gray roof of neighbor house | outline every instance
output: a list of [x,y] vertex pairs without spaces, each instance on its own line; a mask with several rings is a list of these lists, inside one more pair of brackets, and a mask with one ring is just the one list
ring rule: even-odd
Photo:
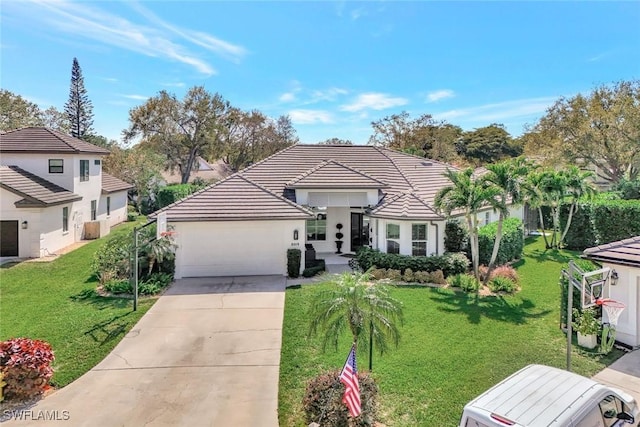
[[[208,162],[199,156],[198,161],[198,170],[192,170],[189,178],[189,182],[192,182],[196,179],[201,179],[210,183],[221,180],[229,176],[233,173],[232,169],[225,163],[221,160],[214,162]],[[160,173],[165,182],[169,184],[181,183],[181,173],[177,170],[170,171],[168,170]]]
[[16,207],[44,207],[57,205],[71,202],[81,200],[82,197],[67,190],[36,175],[24,170],[17,166],[0,166],[0,187],[25,198],[15,203]]
[[278,195],[240,175],[236,174],[228,178],[210,186],[186,198],[176,202],[150,215],[154,217],[159,212],[167,212],[168,221],[211,221],[224,220],[231,221],[235,220],[300,219],[307,219],[315,217],[312,212]]
[[128,190],[133,188],[133,185],[130,184],[105,172],[102,172],[102,194],[108,194]]
[[48,153],[71,154],[81,153],[105,155],[111,154],[107,149],[91,144],[77,138],[43,127],[28,127],[10,131],[0,135],[0,153]]
[[[447,169],[457,169],[451,165],[406,154],[380,147],[367,145],[306,145],[298,144],[287,148],[233,175],[247,181],[243,186],[258,186],[277,198],[278,203],[263,206],[260,199],[253,200],[251,196],[243,195],[236,189],[229,191],[226,186],[215,185],[176,204],[169,212],[169,219],[173,220],[172,212],[177,213],[178,206],[181,220],[198,220],[232,218],[236,210],[261,210],[253,217],[267,218],[278,213],[278,209],[297,207],[294,188],[310,188],[369,189],[376,188],[384,192],[384,197],[375,211],[380,217],[429,220],[443,218],[433,209],[433,201],[438,190],[450,183],[443,175]],[[205,210],[215,209],[214,196],[218,192],[222,192],[226,214],[203,216]],[[253,195],[264,197],[259,191]]]
[[640,236],[634,237],[594,247],[583,250],[583,257],[596,261],[622,265],[626,265],[640,267]]

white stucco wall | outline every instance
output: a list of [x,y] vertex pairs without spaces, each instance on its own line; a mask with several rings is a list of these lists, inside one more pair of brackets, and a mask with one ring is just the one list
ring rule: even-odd
[[[102,194],[98,204],[98,220],[107,220],[109,227],[112,227],[127,220],[127,192],[125,191],[108,194]],[[107,215],[107,198],[110,197],[110,215]]]
[[[640,318],[638,311],[640,308],[640,269],[633,267],[604,263],[602,266],[614,269],[618,274],[619,279],[617,285],[609,287],[609,298],[622,302],[626,305],[625,310],[620,315],[616,329],[616,340],[632,347],[636,347],[640,346]],[[608,320],[605,310],[603,310],[603,322]]]
[[[377,205],[379,198],[378,189],[296,189],[296,202],[301,205],[319,206],[328,207],[332,206],[337,207],[364,206],[368,205],[373,206]],[[320,198],[324,200],[319,204],[309,202],[309,193],[312,193],[312,199]]]
[[[77,156],[68,154],[51,154],[31,153],[27,154],[21,153],[4,153],[0,159],[0,164],[5,165],[13,165],[17,166],[64,188],[73,192],[74,182],[74,178],[79,172],[79,162],[76,162]],[[63,173],[49,173],[49,159],[63,159]]]
[[[272,221],[222,221],[200,222],[180,222],[170,223],[174,228],[175,233],[174,238],[178,247],[176,251],[176,278],[189,277],[224,276],[237,276],[263,274],[287,274],[287,265],[286,252],[288,248],[295,247],[302,250],[301,271],[304,266],[304,240],[305,220],[274,220]],[[296,228],[300,239],[294,242],[293,237]]]

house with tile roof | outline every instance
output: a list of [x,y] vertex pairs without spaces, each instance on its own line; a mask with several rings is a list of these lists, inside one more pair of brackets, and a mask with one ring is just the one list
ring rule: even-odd
[[97,221],[100,229],[108,231],[110,227],[127,220],[127,191],[133,186],[102,171],[102,161],[109,151],[68,135],[42,127],[29,127],[0,134],[0,257],[36,258],[48,255],[85,238],[85,223]]
[[[288,248],[301,248],[304,257],[306,244],[311,244],[318,254],[338,252],[338,240],[343,253],[355,253],[360,247],[367,246],[386,252],[413,255],[441,254],[444,250],[444,229],[447,218],[437,212],[433,204],[436,193],[450,183],[443,173],[453,166],[380,147],[357,145],[306,145],[299,144],[287,148],[243,170],[159,211],[166,213],[168,223],[173,226],[178,247],[176,254],[176,277],[219,276],[266,274],[286,274],[286,252]],[[494,222],[498,215],[489,210],[482,212],[482,223]],[[522,219],[522,208],[513,208],[511,214]]]
[[[630,238],[590,248],[584,250],[582,256],[611,269],[614,279],[608,287],[608,298],[621,302],[626,306],[620,315],[616,328],[616,340],[627,345],[632,348],[640,348],[640,235]],[[607,312],[603,310],[604,321],[606,321]]]

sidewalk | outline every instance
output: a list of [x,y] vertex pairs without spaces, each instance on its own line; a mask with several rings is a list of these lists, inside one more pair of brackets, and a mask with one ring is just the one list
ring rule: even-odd
[[640,405],[640,349],[626,354],[611,365],[594,376],[593,379],[597,381],[620,389],[632,395]]

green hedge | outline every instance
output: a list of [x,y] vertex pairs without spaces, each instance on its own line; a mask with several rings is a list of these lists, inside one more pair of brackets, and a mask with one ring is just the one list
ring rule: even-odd
[[287,269],[288,277],[295,278],[299,277],[300,273],[301,259],[301,250],[296,248],[287,249]]
[[461,253],[448,253],[443,255],[425,256],[411,256],[385,253],[367,247],[363,247],[358,251],[357,256],[358,265],[363,271],[367,271],[371,268],[399,270],[403,275],[405,270],[433,272],[440,270],[447,276],[453,275],[466,272],[469,266],[469,261],[465,254]]
[[[640,235],[640,200],[614,200],[604,198],[589,202],[579,202],[578,210],[574,215],[571,225],[564,242],[567,248],[577,250],[583,250],[589,247],[608,243]],[[561,210],[561,223],[564,228],[568,215],[568,205]]]
[[[521,258],[524,250],[524,229],[522,221],[517,218],[507,218],[503,223],[502,236],[495,265],[502,265],[514,260]],[[480,228],[478,236],[479,250],[479,263],[482,265],[488,265],[491,257],[496,236],[498,222],[494,222]]]
[[157,199],[158,208],[162,208],[171,204],[188,196],[196,191],[201,187],[190,184],[176,184],[174,185],[170,185],[163,187],[158,190],[156,195]]
[[446,222],[445,229],[444,244],[446,252],[466,252],[468,248],[468,239],[469,239],[467,227],[459,221],[451,220]]

